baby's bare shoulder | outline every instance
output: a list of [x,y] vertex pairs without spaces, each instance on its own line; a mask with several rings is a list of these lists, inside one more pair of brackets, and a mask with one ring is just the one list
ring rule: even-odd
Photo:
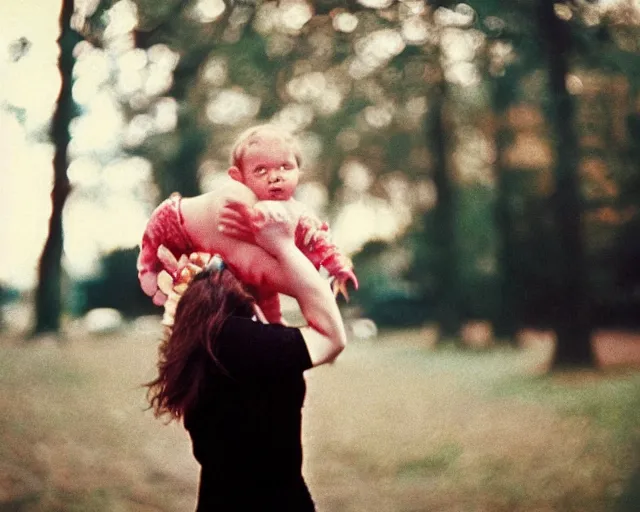
[[257,199],[253,191],[243,184],[237,181],[229,179],[221,187],[209,193],[215,194],[225,200],[232,200],[242,202],[251,206],[256,203]]
[[257,200],[254,193],[246,186],[236,181],[230,179],[217,186],[215,189],[200,195],[189,198],[183,198],[183,210],[188,216],[188,211],[198,216],[207,211],[210,215],[213,213],[217,214],[227,201],[237,201],[253,206]]

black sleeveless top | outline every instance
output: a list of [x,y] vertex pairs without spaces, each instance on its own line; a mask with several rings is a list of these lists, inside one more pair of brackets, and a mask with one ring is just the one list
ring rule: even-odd
[[215,352],[224,372],[211,361],[206,381],[202,389],[196,406],[185,414],[184,423],[192,441],[194,455],[201,466],[197,511],[256,511],[303,512],[316,510],[302,475],[301,412],[306,390],[303,372],[312,366],[307,348],[299,329],[277,325],[265,325],[246,318],[233,316],[226,321],[215,345]]

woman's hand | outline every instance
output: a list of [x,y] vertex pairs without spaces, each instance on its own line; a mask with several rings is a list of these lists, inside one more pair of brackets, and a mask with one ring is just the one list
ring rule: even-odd
[[251,207],[242,202],[230,200],[226,202],[225,206],[220,210],[218,230],[225,235],[250,243],[255,244],[255,231],[254,224],[259,221],[259,214]]
[[295,219],[290,210],[286,208],[283,202],[275,201],[263,201],[258,203],[252,208],[241,202],[230,201],[221,209],[219,230],[226,235],[258,245],[277,258],[284,251],[292,249],[295,245]]

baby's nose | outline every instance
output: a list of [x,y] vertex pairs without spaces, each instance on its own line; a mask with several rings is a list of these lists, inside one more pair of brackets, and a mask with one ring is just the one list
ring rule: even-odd
[[279,170],[280,169],[274,169],[269,172],[269,181],[274,182],[279,181],[281,178],[281,174]]

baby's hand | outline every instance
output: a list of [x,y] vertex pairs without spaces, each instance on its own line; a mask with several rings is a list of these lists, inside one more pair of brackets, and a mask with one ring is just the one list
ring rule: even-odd
[[347,301],[349,301],[348,289],[347,285],[350,280],[353,287],[356,291],[359,285],[356,277],[352,270],[344,270],[339,272],[337,276],[334,279],[331,285],[335,296],[337,297],[338,293],[340,293],[344,296]]

